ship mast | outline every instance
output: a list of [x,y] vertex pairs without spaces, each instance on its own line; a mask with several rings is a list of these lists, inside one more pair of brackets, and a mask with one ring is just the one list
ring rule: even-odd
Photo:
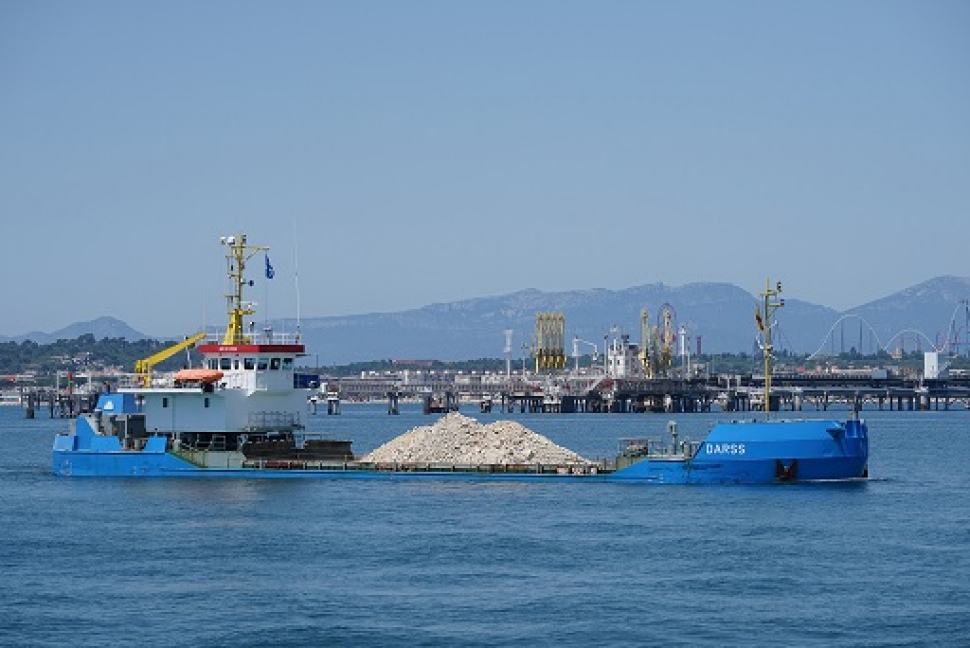
[[763,352],[764,356],[764,405],[765,419],[769,421],[771,404],[770,398],[771,384],[771,361],[772,357],[771,324],[773,314],[776,310],[784,305],[784,300],[777,297],[782,291],[781,281],[776,282],[776,287],[772,289],[770,279],[766,279],[766,287],[764,292],[760,294],[762,301],[762,306],[756,306],[756,319],[758,327],[764,334]]
[[[230,248],[226,255],[228,274],[234,291],[230,294],[226,295],[228,308],[228,325],[222,343],[224,345],[249,344],[252,340],[244,334],[244,316],[255,314],[251,304],[243,302],[244,273],[246,262],[260,251],[267,251],[268,247],[246,245],[246,234],[236,236],[220,237],[220,243]],[[248,285],[253,285],[251,280]]]

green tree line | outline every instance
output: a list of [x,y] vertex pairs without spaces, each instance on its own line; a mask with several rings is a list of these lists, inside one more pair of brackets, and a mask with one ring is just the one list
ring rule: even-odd
[[[49,344],[39,344],[33,341],[0,343],[0,374],[7,376],[32,372],[38,375],[47,375],[62,371],[92,371],[117,368],[123,371],[132,371],[136,360],[150,356],[172,343],[167,341],[149,340],[128,341],[124,338],[103,338],[99,341],[91,334],[86,334],[74,339],[61,339]],[[180,356],[158,366],[163,370],[168,366],[175,368],[185,363],[185,356]]]

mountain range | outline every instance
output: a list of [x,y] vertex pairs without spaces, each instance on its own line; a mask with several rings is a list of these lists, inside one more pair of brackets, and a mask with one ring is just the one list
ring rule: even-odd
[[[538,312],[562,312],[565,318],[566,354],[572,356],[573,338],[580,338],[579,353],[589,353],[595,344],[602,352],[604,338],[628,334],[631,342],[640,342],[640,310],[647,309],[651,326],[658,325],[662,307],[667,306],[674,314],[674,330],[686,329],[689,353],[752,352],[756,343],[754,309],[759,297],[728,283],[693,283],[678,287],[657,283],[616,290],[605,289],[553,292],[530,289],[506,295],[435,304],[401,312],[303,318],[299,325],[309,356],[320,366],[381,359],[420,359],[455,360],[505,357],[506,329],[512,329],[510,357],[519,361],[526,353],[522,346],[531,344]],[[945,276],[926,281],[878,300],[843,311],[795,299],[785,299],[785,306],[776,313],[775,348],[800,353],[835,354],[853,349],[866,354],[882,349],[928,350],[958,341],[957,351],[966,351],[970,278]],[[103,317],[87,322],[79,322],[52,333],[34,333],[13,337],[0,337],[0,341],[32,340],[42,344],[84,335],[135,340],[147,337],[116,318]],[[269,322],[276,332],[295,332],[298,323],[291,318]]]

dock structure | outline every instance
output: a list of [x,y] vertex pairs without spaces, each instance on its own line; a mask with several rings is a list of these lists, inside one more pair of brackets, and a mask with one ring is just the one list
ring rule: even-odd
[[[504,414],[527,413],[691,413],[716,411],[733,412],[764,411],[764,379],[757,375],[717,375],[695,378],[611,378],[603,376],[571,376],[535,377],[531,380],[518,376],[471,383],[456,381],[446,387],[439,375],[433,397],[424,388],[403,384],[398,380],[389,379],[383,395],[394,393],[393,408],[402,400],[418,400],[424,403],[424,413],[433,414],[457,410],[459,403],[476,403],[483,414],[497,411]],[[834,407],[860,409],[866,406],[891,411],[970,409],[970,377],[930,379],[815,375],[776,375],[772,376],[769,411],[826,411]],[[359,394],[354,379],[339,380],[341,394],[350,400],[372,400],[375,386],[371,380]]]
[[35,418],[40,412],[47,411],[50,418],[72,418],[80,414],[93,412],[99,394],[90,392],[74,393],[62,390],[35,388],[23,391],[22,402],[26,418],[31,419]]
[[[442,392],[426,393],[422,395],[423,411],[426,414],[448,413],[459,410],[459,396],[456,390],[447,390]],[[398,394],[397,399],[401,396]]]
[[[616,378],[564,374],[560,376],[514,376],[491,381],[480,380],[470,384],[436,375],[433,392],[425,385],[409,385],[391,377],[385,382],[367,381],[360,390],[356,379],[330,379],[326,392],[311,393],[307,404],[312,414],[326,400],[326,414],[340,414],[341,402],[386,401],[389,414],[399,414],[401,402],[420,401],[424,414],[437,414],[457,411],[462,403],[475,403],[483,414],[498,412],[502,414],[649,413],[749,412],[764,411],[763,377],[756,375],[716,375],[688,379],[672,378]],[[970,376],[933,379],[823,375],[777,375],[772,376],[770,411],[827,411],[831,408],[872,409],[891,411],[970,410]],[[52,418],[68,418],[95,410],[98,392],[73,392],[33,386],[21,391],[21,403],[27,418],[46,415]]]

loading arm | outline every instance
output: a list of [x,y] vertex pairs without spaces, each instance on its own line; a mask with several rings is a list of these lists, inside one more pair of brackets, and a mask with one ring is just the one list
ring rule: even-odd
[[148,385],[152,367],[156,364],[164,361],[178,353],[186,349],[194,347],[196,343],[205,338],[207,333],[201,332],[180,342],[168,347],[149,357],[136,361],[135,368],[135,372],[143,378],[143,384]]

